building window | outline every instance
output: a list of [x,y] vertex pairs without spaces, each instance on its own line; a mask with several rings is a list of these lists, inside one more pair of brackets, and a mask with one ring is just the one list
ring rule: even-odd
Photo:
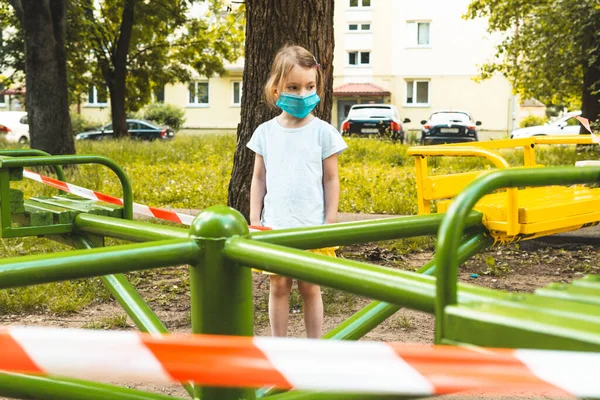
[[189,105],[200,105],[207,106],[209,103],[209,82],[191,82],[188,87],[189,95]]
[[102,89],[98,90],[96,86],[91,86],[88,92],[88,106],[106,106],[108,97],[106,89],[102,90]]
[[371,24],[369,23],[349,23],[348,26],[348,31],[353,32],[370,32],[371,30]]
[[236,81],[237,82],[232,82],[232,105],[237,106],[241,105],[242,89],[242,82]]
[[366,8],[371,7],[371,0],[349,0],[349,6],[352,8]]
[[429,92],[430,82],[428,81],[406,80],[406,105],[429,105]]
[[430,22],[410,21],[407,24],[407,40],[408,46],[431,46],[430,35]]
[[161,104],[165,102],[165,91],[164,86],[163,86],[159,88],[155,88],[154,92],[153,93],[153,98],[155,103],[161,103]]
[[362,52],[354,51],[348,53],[348,64],[352,66],[359,66],[370,65],[370,52]]

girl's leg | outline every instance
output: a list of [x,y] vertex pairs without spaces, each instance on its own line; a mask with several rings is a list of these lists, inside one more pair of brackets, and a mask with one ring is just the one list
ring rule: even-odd
[[298,281],[298,285],[301,296],[303,300],[304,316],[307,334],[307,338],[319,338],[322,336],[323,314],[323,305],[320,286],[306,282]]
[[289,311],[289,300],[292,284],[292,279],[287,277],[276,275],[270,275],[270,282],[269,305],[269,313],[272,335],[274,336],[285,337],[287,334]]

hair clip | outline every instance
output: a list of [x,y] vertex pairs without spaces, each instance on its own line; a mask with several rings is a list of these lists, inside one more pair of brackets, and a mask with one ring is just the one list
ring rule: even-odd
[[320,67],[320,65],[317,61],[316,57],[313,54],[313,59],[315,63],[315,66],[313,66],[317,69],[321,68]]

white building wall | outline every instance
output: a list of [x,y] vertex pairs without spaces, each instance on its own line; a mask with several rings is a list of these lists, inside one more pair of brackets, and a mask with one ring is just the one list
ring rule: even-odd
[[[337,0],[336,5],[335,26],[336,44],[334,66],[334,87],[347,83],[358,83],[371,82],[391,92],[390,102],[398,107],[403,117],[409,117],[412,122],[406,126],[410,129],[421,129],[420,121],[427,118],[433,111],[444,109],[459,109],[471,112],[476,119],[482,121],[481,129],[504,131],[510,129],[513,97],[511,85],[501,76],[478,83],[473,80],[478,74],[478,66],[491,59],[495,53],[495,46],[499,38],[487,33],[487,23],[486,19],[466,20],[462,18],[471,0],[371,0],[371,6],[369,10],[351,8],[348,0]],[[429,82],[429,96],[427,104],[407,104],[407,80],[423,80]],[[348,66],[348,50],[371,50],[371,67]],[[429,43],[425,45],[415,45],[416,25],[409,25],[408,22],[429,22]],[[371,22],[371,33],[348,32],[348,24],[361,21]]]

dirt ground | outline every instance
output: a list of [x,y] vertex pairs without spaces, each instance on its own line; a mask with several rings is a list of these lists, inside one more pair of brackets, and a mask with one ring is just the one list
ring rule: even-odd
[[[594,245],[571,243],[551,244],[541,241],[531,241],[505,246],[492,248],[472,258],[461,267],[459,277],[461,281],[505,291],[518,292],[530,292],[551,282],[568,282],[585,274],[600,273],[600,263],[597,250]],[[190,309],[186,267],[181,266],[165,270],[132,274],[132,278],[142,278],[136,287],[159,317],[172,332],[190,332]],[[434,318],[430,315],[409,310],[401,310],[367,335],[363,340],[421,343],[432,343],[434,334]],[[106,321],[124,313],[116,303],[104,303],[86,309],[76,314],[65,316],[43,314],[21,315],[0,315],[0,325],[44,326],[82,328],[98,321]],[[339,257],[378,264],[391,268],[414,270],[433,258],[432,251],[419,251],[403,255],[387,244],[364,244],[340,248]],[[324,288],[325,322],[324,331],[327,332],[369,303],[367,299]],[[268,295],[268,276],[254,273],[255,334],[261,336],[269,335],[267,307]],[[290,301],[289,337],[305,337],[300,300],[296,289]],[[125,386],[174,396],[187,397],[185,391],[178,385],[169,386],[141,384],[129,382]],[[128,318],[122,329],[135,329],[132,321]],[[453,398],[460,398],[464,396],[447,396]]]

